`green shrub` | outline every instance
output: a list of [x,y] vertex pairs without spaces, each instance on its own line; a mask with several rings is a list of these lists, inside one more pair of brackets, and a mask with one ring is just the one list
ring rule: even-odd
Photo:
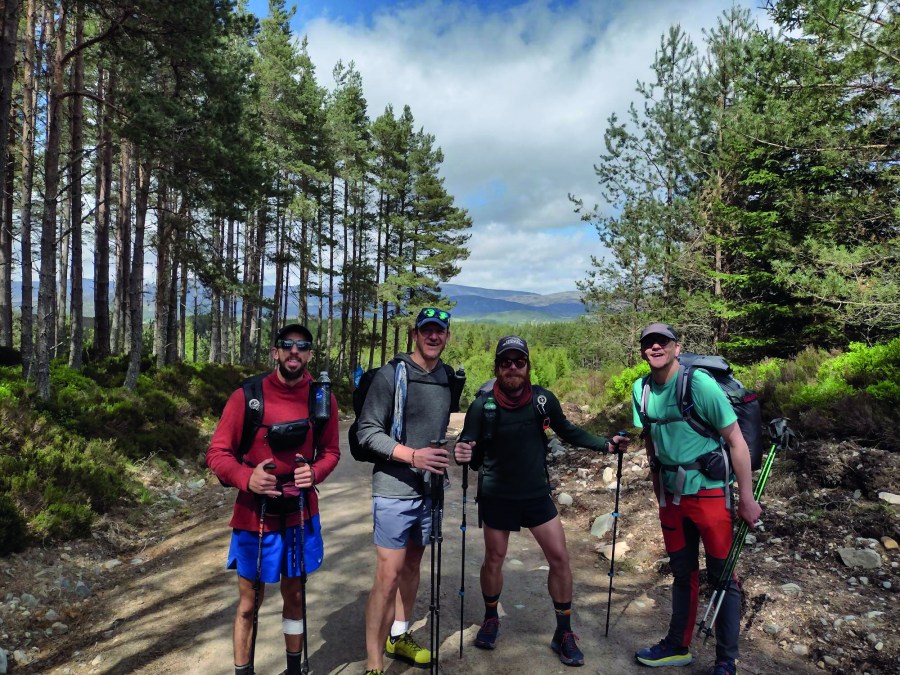
[[632,398],[632,389],[635,381],[649,374],[650,372],[650,367],[645,361],[641,361],[633,366],[625,369],[617,376],[611,378],[606,388],[607,400],[610,404],[626,402],[630,403]]
[[53,503],[44,508],[31,522],[37,536],[43,539],[56,540],[63,540],[90,537],[90,527],[94,519],[94,514],[88,506],[83,504],[59,503]]
[[14,501],[9,495],[0,493],[0,557],[24,550],[26,541],[26,524],[25,520],[19,511]]

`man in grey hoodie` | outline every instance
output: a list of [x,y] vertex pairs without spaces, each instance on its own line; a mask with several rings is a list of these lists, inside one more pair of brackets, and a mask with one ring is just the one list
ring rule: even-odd
[[[357,436],[360,443],[383,458],[373,468],[373,518],[377,564],[374,583],[366,604],[367,675],[383,675],[384,654],[417,667],[429,668],[432,652],[417,645],[408,630],[418,588],[421,560],[431,533],[430,474],[443,475],[450,463],[447,449],[430,447],[431,441],[444,438],[449,420],[451,398],[450,385],[440,357],[450,338],[450,313],[436,308],[423,308],[411,332],[415,351],[396,355],[396,365],[387,364],[378,371],[370,386],[359,419]],[[399,414],[395,416],[395,389],[399,392],[397,409]]]

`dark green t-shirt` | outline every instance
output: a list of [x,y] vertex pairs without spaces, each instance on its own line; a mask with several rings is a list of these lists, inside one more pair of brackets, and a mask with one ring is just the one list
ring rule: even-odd
[[[549,494],[550,488],[546,468],[546,433],[543,429],[543,419],[532,402],[515,410],[502,409],[498,403],[492,441],[484,441],[484,426],[486,422],[483,409],[487,396],[481,395],[474,400],[467,411],[461,438],[477,440],[470,467],[482,469],[479,496],[512,500],[528,500]],[[534,387],[534,396],[544,395],[547,399],[544,409],[551,429],[563,440],[572,445],[603,451],[607,450],[608,440],[578,427],[567,419],[557,398],[546,389]]]

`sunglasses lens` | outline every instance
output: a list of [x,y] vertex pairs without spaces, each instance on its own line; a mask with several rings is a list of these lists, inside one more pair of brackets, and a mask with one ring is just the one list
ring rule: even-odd
[[311,347],[311,342],[307,341],[297,341],[289,339],[282,339],[277,342],[277,346],[282,349],[289,350],[296,346],[299,351],[308,351]]

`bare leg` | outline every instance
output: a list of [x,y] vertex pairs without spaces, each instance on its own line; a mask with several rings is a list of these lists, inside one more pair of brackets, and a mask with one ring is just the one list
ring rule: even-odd
[[485,525],[483,531],[485,546],[485,556],[480,573],[481,592],[486,596],[495,596],[501,593],[503,585],[502,567],[508,550],[509,531],[495,529]]
[[[239,592],[239,600],[233,630],[233,642],[234,664],[239,665],[249,664],[255,592],[253,588],[255,581],[238,576]],[[262,606],[265,592],[265,584],[261,582],[259,594],[259,605]]]
[[548,575],[548,588],[552,601],[559,603],[572,602],[573,584],[568,552],[566,546],[565,536],[559,515],[547,522],[531,529],[532,534],[544,553],[550,568]]
[[[286,619],[300,620],[303,615],[302,608],[301,585],[301,581],[299,577],[282,577],[281,582],[281,592],[284,604],[283,605],[282,617]],[[285,643],[287,652],[297,653],[301,651],[302,640],[303,634],[293,635],[284,634]]]
[[383,651],[391,624],[394,620],[397,593],[401,580],[401,573],[404,567],[407,549],[388,549],[376,545],[377,563],[375,577],[365,608],[366,633],[367,665],[368,670],[374,669],[383,670]]

